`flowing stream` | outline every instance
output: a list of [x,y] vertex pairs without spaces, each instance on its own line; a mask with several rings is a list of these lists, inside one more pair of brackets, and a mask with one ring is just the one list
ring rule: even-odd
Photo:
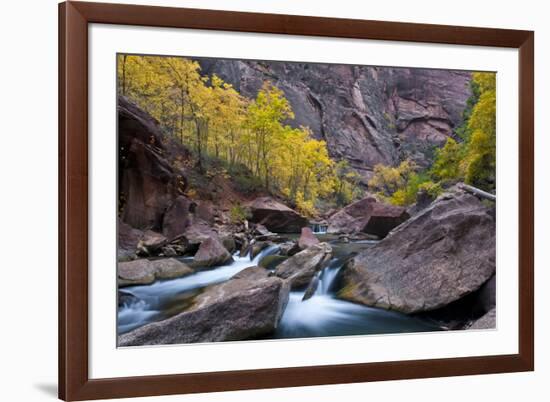
[[[319,272],[319,284],[314,294],[310,299],[303,301],[305,291],[291,291],[287,305],[276,332],[267,338],[287,338],[350,335],[434,331],[439,329],[432,324],[419,319],[398,313],[369,307],[338,299],[334,289],[338,275],[344,260],[350,253],[366,248],[371,242],[362,241],[346,244],[331,242],[335,256],[328,266]],[[257,255],[254,259],[248,257],[240,257],[236,254],[232,263],[211,270],[201,271],[182,278],[158,281],[150,285],[126,287],[121,291],[136,297],[118,308],[118,334],[127,332],[151,322],[162,320],[179,313],[187,308],[193,299],[204,287],[226,281],[241,270],[258,264],[265,256],[276,254],[280,251],[277,246],[270,246]]]

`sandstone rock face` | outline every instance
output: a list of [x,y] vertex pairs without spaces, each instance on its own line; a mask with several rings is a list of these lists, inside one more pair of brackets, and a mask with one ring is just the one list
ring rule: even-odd
[[133,228],[129,225],[119,220],[118,221],[118,258],[124,258],[133,257],[136,252],[138,244],[143,235],[143,232],[139,230]]
[[299,214],[295,211],[283,204],[269,197],[259,197],[247,205],[250,209],[252,216],[250,220],[255,223],[258,223],[266,227],[270,232],[292,233],[296,233],[300,232],[301,228],[307,226],[308,222],[306,218]]
[[164,279],[180,277],[190,274],[194,271],[185,264],[173,258],[167,258],[163,259],[153,260],[142,259],[126,262],[122,262],[118,263],[118,286],[144,285],[152,283],[158,279]]
[[323,266],[323,264],[329,261],[332,255],[332,249],[330,245],[326,243],[319,243],[308,248],[292,256],[277,266],[275,270],[275,275],[288,281],[292,289],[302,288],[307,286],[315,275]]
[[305,227],[301,229],[301,235],[298,241],[299,248],[303,250],[309,247],[319,243],[319,241],[312,231],[309,227]]
[[121,196],[124,200],[124,204],[121,217],[124,222],[138,229],[153,229],[161,232],[164,212],[178,195],[184,191],[186,184],[181,172],[177,172],[164,157],[165,149],[161,141],[162,135],[157,121],[148,114],[120,96],[118,100],[119,142],[119,185]]
[[210,286],[194,300],[193,304],[188,310],[170,318],[159,322],[149,324],[123,335],[119,336],[119,346],[127,346],[186,343],[195,342],[212,342],[248,339],[271,333],[277,328],[281,316],[288,301],[289,288],[285,281],[275,277],[267,277],[267,272],[263,268],[253,267],[241,272],[241,277],[238,276],[222,284]]
[[408,219],[409,215],[404,207],[386,204],[379,202],[374,198],[370,196],[349,205],[332,215],[329,219],[328,233],[344,233],[348,234],[361,232],[382,237],[384,237],[394,228]]
[[479,199],[471,195],[457,192],[453,194],[443,194],[427,208],[395,229],[390,235],[371,248],[359,254],[347,263],[342,271],[342,288],[339,294],[342,298],[371,306],[411,313],[435,310],[461,298],[480,288],[495,272],[495,223],[488,210]]
[[178,196],[166,211],[163,217],[163,234],[170,240],[171,240],[183,234],[185,230],[190,224],[190,209],[193,204],[189,199],[183,196]]
[[494,308],[488,312],[483,316],[471,324],[468,329],[496,329],[496,308]]
[[200,267],[208,267],[222,265],[232,260],[232,256],[223,245],[216,237],[211,237],[202,242],[197,252],[194,257],[193,266]]
[[338,160],[345,159],[367,180],[376,164],[394,165],[405,158],[411,158],[422,167],[427,165],[432,147],[442,145],[460,122],[470,91],[469,84],[471,74],[466,72],[439,70],[300,63],[203,59],[199,60],[204,74],[216,74],[231,84],[243,95],[254,98],[266,79],[284,91],[297,118],[288,123],[297,127],[301,125],[310,127],[316,138],[326,140],[331,157]]

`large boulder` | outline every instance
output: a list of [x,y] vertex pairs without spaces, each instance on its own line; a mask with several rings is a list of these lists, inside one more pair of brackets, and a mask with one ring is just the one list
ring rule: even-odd
[[301,230],[301,234],[298,243],[299,248],[303,250],[309,247],[320,243],[320,242],[317,237],[313,234],[312,230],[308,227],[303,227]]
[[166,237],[159,233],[149,230],[144,233],[137,246],[137,254],[144,256],[150,256],[157,255],[161,251],[162,247],[166,245],[168,241]]
[[409,218],[409,215],[405,208],[401,207],[377,202],[371,204],[371,208],[372,208],[364,226],[361,230],[361,232],[374,235],[381,237],[385,237],[389,232]]
[[277,201],[270,197],[260,197],[248,204],[251,214],[250,221],[261,224],[266,227],[269,231],[281,233],[296,233],[300,232],[301,228],[308,225],[308,220],[303,216],[298,213],[287,206]]
[[495,222],[485,205],[476,197],[465,193],[443,194],[427,208],[401,225],[376,245],[357,255],[346,264],[341,273],[343,287],[339,293],[342,298],[372,306],[409,313],[413,313],[434,310],[447,305],[479,289],[495,272]]
[[118,219],[118,259],[125,259],[134,257],[136,253],[138,244],[143,236],[143,232],[137,229],[133,228],[129,225],[125,223]]
[[190,223],[190,210],[194,204],[191,200],[184,196],[178,196],[172,203],[163,216],[163,222],[162,226],[164,235],[170,240],[182,235]]
[[328,219],[329,225],[327,231],[329,233],[344,233],[348,234],[361,232],[382,237],[384,237],[394,228],[410,217],[405,208],[379,202],[373,196],[368,196],[347,206],[334,214]]
[[352,233],[359,232],[365,225],[364,219],[368,217],[372,209],[372,205],[378,201],[372,196],[368,196],[351,204],[350,204],[329,217],[328,224],[327,233],[335,234],[342,233]]
[[200,219],[194,218],[189,226],[185,230],[183,234],[189,245],[193,246],[197,246],[206,240],[210,238],[217,238],[218,235],[214,229],[207,223]]
[[277,266],[275,270],[275,275],[288,281],[292,289],[304,288],[309,284],[315,275],[332,256],[332,247],[327,243],[319,243],[308,248],[292,256]]
[[142,259],[125,262],[119,262],[117,267],[118,281],[118,286],[144,285],[153,283],[156,279],[164,279],[180,277],[193,273],[193,271],[190,267],[176,259],[171,258],[152,260]]
[[128,346],[201,342],[212,342],[240,340],[257,338],[272,333],[276,329],[288,300],[289,288],[286,282],[276,277],[268,277],[267,272],[262,268],[254,267],[246,270],[236,277],[222,284],[210,286],[197,296],[189,309],[177,315],[162,321],[146,325],[119,337],[119,346]]
[[232,256],[219,240],[217,237],[211,237],[202,242],[193,260],[193,266],[198,267],[209,267],[222,265],[232,260]]

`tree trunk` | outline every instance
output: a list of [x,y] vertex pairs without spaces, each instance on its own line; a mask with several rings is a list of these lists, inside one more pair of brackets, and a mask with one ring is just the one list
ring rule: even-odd
[[197,139],[197,149],[198,157],[197,166],[199,170],[199,172],[203,173],[202,156],[202,142],[201,127],[200,123],[196,118],[195,120],[196,131]]
[[183,88],[181,88],[181,99],[180,118],[180,140],[181,144],[183,144],[184,126],[184,114],[185,110],[184,109],[184,105],[185,93]]
[[125,96],[126,94],[126,67],[127,55],[124,55],[123,57],[122,70],[122,95]]
[[497,202],[496,201],[496,195],[486,192],[473,186],[462,183],[460,183],[458,187],[462,189],[465,191],[475,195],[482,198]]

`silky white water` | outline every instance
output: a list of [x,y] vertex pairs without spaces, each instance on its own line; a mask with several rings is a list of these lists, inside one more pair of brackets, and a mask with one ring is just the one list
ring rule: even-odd
[[233,254],[233,262],[214,269],[202,271],[183,277],[174,279],[157,281],[150,285],[143,285],[126,287],[121,290],[136,297],[138,301],[127,303],[119,308],[118,315],[118,327],[119,333],[123,333],[153,321],[157,318],[166,318],[160,310],[172,301],[177,302],[179,294],[185,296],[186,292],[196,291],[205,287],[226,281],[245,268],[257,265],[263,257],[276,253],[280,247],[270,246],[262,250],[253,260],[250,256],[240,257],[238,253]]
[[[332,259],[328,265],[318,273],[319,281],[317,289],[311,298],[303,301],[305,290],[290,292],[289,299],[276,331],[266,338],[285,338],[329,336],[406,332],[437,330],[435,326],[418,319],[394,312],[368,307],[343,300],[336,297],[335,290],[338,274],[346,257],[358,247],[362,248],[371,241],[342,244],[333,244],[333,249],[339,257]],[[124,333],[151,322],[162,320],[185,310],[194,296],[204,287],[226,281],[245,268],[257,265],[263,257],[278,253],[278,246],[269,246],[252,260],[248,257],[240,257],[236,254],[232,263],[211,270],[203,271],[181,278],[159,281],[149,285],[126,287],[121,290],[137,298],[119,308],[118,319],[118,334]]]

